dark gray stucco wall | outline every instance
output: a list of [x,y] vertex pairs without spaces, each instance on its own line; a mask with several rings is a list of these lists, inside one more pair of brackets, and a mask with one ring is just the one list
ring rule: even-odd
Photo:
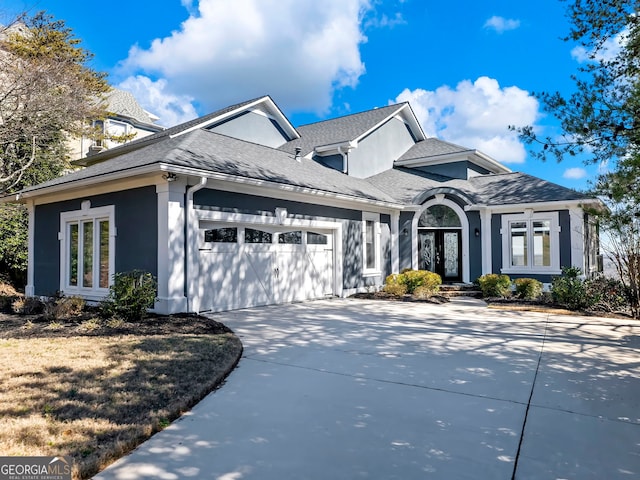
[[[482,236],[480,214],[476,211],[469,211],[471,212],[466,212],[469,224],[469,280],[473,281],[479,277],[482,273]],[[477,237],[475,234],[476,228],[479,234]]]
[[[412,223],[414,216],[414,212],[401,212],[399,222],[399,266],[400,270],[412,268]],[[404,233],[406,228],[406,236]]]
[[491,245],[492,255],[492,273],[500,274],[502,266],[502,237],[500,232],[501,228],[501,214],[493,214],[491,217],[491,235],[492,241]]
[[[348,289],[380,284],[384,278],[377,277],[363,277],[362,238],[362,211],[306,203],[288,200],[282,200],[205,188],[196,192],[193,197],[196,208],[207,210],[256,215],[275,215],[275,208],[286,208],[289,217],[299,219],[340,221],[343,226],[343,287]],[[381,214],[381,242],[382,252],[381,263],[384,271],[390,270],[391,260],[390,245],[390,216]]]
[[383,279],[392,273],[391,252],[391,215],[380,215],[381,239],[381,265],[382,277]]
[[[570,214],[568,210],[558,211],[559,215],[559,226],[560,224],[559,242],[560,266],[570,266],[572,261],[571,254],[571,235]],[[502,263],[502,237],[500,233],[501,225],[501,214],[492,215],[492,273],[501,273]],[[553,279],[554,275],[537,274],[510,274],[510,279],[523,278],[533,278],[545,283],[550,283]]]
[[273,120],[263,115],[250,112],[243,113],[209,129],[211,131],[232,137],[275,148],[281,146],[288,140]]
[[34,277],[35,295],[52,295],[60,289],[60,242],[57,237],[60,227],[60,213],[70,211],[80,210],[82,201],[91,200],[91,207],[115,205],[115,224],[117,231],[115,251],[116,252],[115,265],[116,273],[136,269],[146,270],[157,276],[157,197],[154,185],[131,190],[93,196],[89,196],[67,201],[35,206]]

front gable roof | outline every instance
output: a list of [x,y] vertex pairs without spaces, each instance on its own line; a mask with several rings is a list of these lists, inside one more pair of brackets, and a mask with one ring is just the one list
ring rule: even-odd
[[301,137],[285,144],[280,149],[293,154],[299,147],[301,156],[307,156],[315,151],[325,152],[346,145],[353,147],[361,140],[392,118],[399,116],[406,123],[417,140],[424,139],[424,134],[409,104],[405,102],[332,119],[300,126],[297,129]]
[[108,160],[120,155],[169,138],[174,138],[198,129],[207,128],[236,116],[245,111],[249,111],[253,109],[260,109],[274,118],[282,130],[292,139],[299,138],[300,135],[269,96],[263,96],[223,108],[214,112],[166,129],[151,135],[105,151],[99,154],[76,161],[76,165],[87,166]]
[[412,167],[425,166],[463,161],[469,161],[487,170],[492,173],[510,173],[510,169],[483,153],[473,149],[469,149],[455,144],[431,137],[417,143],[398,159],[394,162],[396,166]]

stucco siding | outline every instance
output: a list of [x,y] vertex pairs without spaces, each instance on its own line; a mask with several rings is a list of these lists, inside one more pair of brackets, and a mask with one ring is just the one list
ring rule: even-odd
[[[480,215],[478,211],[467,212],[467,216],[469,224],[469,280],[473,281],[482,275],[482,237]],[[474,235],[477,228],[479,234],[478,236]]]
[[60,242],[57,237],[60,230],[60,213],[79,210],[83,201],[90,200],[92,208],[110,205],[115,205],[115,224],[117,231],[115,250],[115,273],[136,269],[143,269],[157,276],[157,197],[153,186],[95,196],[88,196],[73,200],[35,206],[35,235],[33,264],[34,268],[34,294],[43,296],[55,294],[60,288]]
[[211,131],[239,139],[275,148],[279,147],[288,141],[284,134],[279,128],[274,121],[265,115],[251,112],[244,112],[244,113],[211,128]]
[[393,118],[359,142],[358,147],[349,153],[348,166],[348,175],[360,178],[364,178],[378,174],[393,167],[393,162],[404,153],[415,143],[405,123],[398,119]]

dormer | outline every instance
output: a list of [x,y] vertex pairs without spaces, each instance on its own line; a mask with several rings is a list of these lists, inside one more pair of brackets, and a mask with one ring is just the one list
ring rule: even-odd
[[470,178],[481,175],[511,173],[510,169],[480,151],[466,148],[434,138],[429,138],[423,141],[418,142],[395,162],[393,166],[410,168],[451,178],[468,180]]

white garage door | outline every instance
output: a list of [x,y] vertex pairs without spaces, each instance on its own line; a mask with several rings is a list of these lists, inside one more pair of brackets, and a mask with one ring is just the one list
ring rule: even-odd
[[218,311],[320,298],[332,295],[334,282],[333,236],[331,231],[280,228],[221,224],[210,224],[206,222],[201,225],[199,292],[201,311]]

